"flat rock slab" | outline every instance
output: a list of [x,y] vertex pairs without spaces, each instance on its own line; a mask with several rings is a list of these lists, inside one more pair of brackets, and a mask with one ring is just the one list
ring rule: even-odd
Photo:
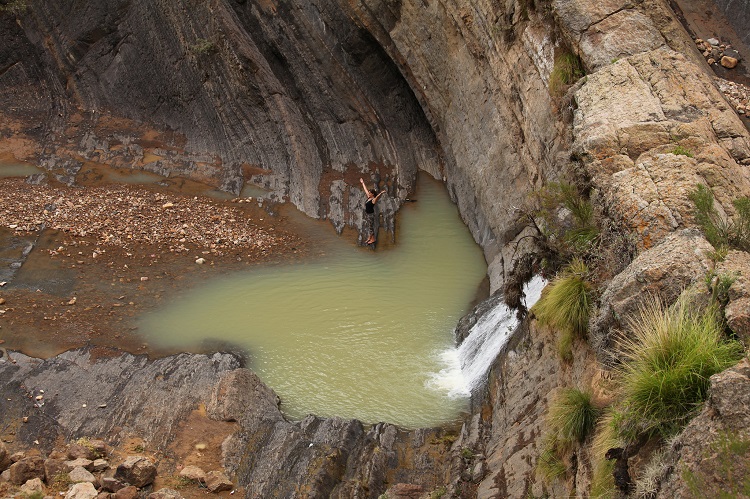
[[[240,367],[240,360],[236,355],[219,353],[209,355],[181,354],[151,361],[147,357],[108,351],[109,356],[102,356],[101,348],[94,354],[92,348],[69,351],[47,360],[36,359],[17,353],[13,354],[15,364],[0,361],[0,394],[4,402],[0,407],[0,424],[7,425],[13,420],[28,416],[28,423],[19,428],[15,438],[29,447],[38,439],[42,448],[52,448],[56,437],[62,433],[67,439],[93,435],[115,441],[127,434],[136,434],[155,448],[164,448],[170,439],[173,428],[201,402],[207,401],[221,373]],[[40,390],[44,390],[44,398],[38,402],[33,396]]]

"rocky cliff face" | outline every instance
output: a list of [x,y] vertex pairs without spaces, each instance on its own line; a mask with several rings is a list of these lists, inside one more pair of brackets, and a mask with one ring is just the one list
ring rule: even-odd
[[14,16],[5,11],[0,18],[4,41],[0,50],[0,83],[6,115],[3,135],[29,140],[28,157],[40,156],[45,167],[67,178],[86,162],[100,162],[204,180],[237,195],[246,181],[271,189],[278,199],[288,200],[312,217],[331,218],[336,228],[359,223],[360,176],[386,182],[391,198],[385,214],[391,214],[412,186],[417,169],[438,172],[440,160],[434,136],[416,100],[395,67],[369,33],[356,25],[330,0],[318,2],[251,3],[239,2],[125,2],[36,4]]
[[[733,214],[732,198],[750,194],[750,135],[708,77],[706,65],[664,2],[573,1],[569,2],[372,0],[250,3],[219,0],[207,3],[132,2],[85,5],[79,2],[35,3],[16,21],[5,13],[1,19],[0,78],[5,114],[4,136],[23,143],[64,181],[86,162],[99,161],[208,179],[235,193],[246,180],[268,186],[312,216],[330,217],[337,227],[358,222],[358,176],[385,179],[396,208],[420,168],[442,178],[490,264],[491,288],[498,289],[512,264],[513,243],[523,236],[515,212],[533,189],[574,171],[589,184],[598,209],[635,242],[641,254],[605,289],[592,322],[592,337],[601,357],[613,328],[618,328],[648,291],[676,297],[680,288],[704,279],[710,245],[695,231],[688,194],[699,182],[713,188],[720,213]],[[425,492],[444,482],[488,498],[586,489],[590,471],[584,455],[567,489],[544,489],[535,473],[549,395],[555,387],[591,383],[597,376],[595,353],[580,345],[571,365],[560,363],[548,334],[532,327],[504,351],[490,376],[484,405],[479,403],[449,455],[434,430],[405,433],[387,424],[367,429],[356,422],[311,417],[294,425],[280,417],[272,395],[243,370],[223,375],[212,396],[213,417],[238,421],[239,429],[225,445],[226,463],[253,497],[300,494],[341,497],[377,497],[387,485],[408,481]],[[561,96],[552,97],[549,88],[557,54],[577,53],[589,75]],[[729,296],[738,310],[747,298],[742,280]],[[253,397],[229,396],[228,382]],[[469,449],[473,459],[459,459],[461,449]]]

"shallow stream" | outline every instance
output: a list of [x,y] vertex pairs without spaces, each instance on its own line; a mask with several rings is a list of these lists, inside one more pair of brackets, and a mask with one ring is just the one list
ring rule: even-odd
[[374,251],[357,247],[342,237],[328,247],[324,257],[302,264],[258,268],[213,280],[176,298],[171,304],[141,319],[140,329],[151,344],[168,348],[195,349],[208,340],[239,345],[250,353],[250,366],[281,398],[283,412],[294,420],[310,413],[359,419],[367,423],[388,422],[411,428],[436,425],[455,420],[466,407],[467,399],[459,380],[438,379],[449,372],[456,373],[441,354],[453,347],[453,330],[459,318],[465,314],[487,270],[480,248],[475,244],[440,182],[422,177],[417,194],[417,202],[405,204],[400,214],[397,244]]

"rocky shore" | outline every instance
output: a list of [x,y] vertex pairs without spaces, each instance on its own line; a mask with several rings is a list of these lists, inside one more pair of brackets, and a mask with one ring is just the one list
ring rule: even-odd
[[0,183],[3,195],[0,199],[0,218],[6,227],[21,232],[34,232],[46,228],[66,233],[73,237],[91,236],[99,245],[134,251],[138,245],[154,245],[160,252],[181,253],[216,256],[220,257],[232,253],[241,258],[256,258],[260,255],[299,244],[300,240],[282,231],[276,232],[271,224],[263,224],[264,218],[256,219],[239,202],[232,206],[206,198],[180,196],[162,191],[123,185],[81,188],[63,186],[33,185],[21,179],[6,179]]

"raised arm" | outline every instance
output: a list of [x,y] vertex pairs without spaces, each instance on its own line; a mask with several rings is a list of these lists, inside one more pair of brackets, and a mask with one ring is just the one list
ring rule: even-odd
[[365,193],[365,195],[369,198],[371,194],[370,193],[369,189],[367,188],[365,183],[363,179],[361,178],[360,177],[360,182]]
[[385,192],[385,190],[381,190],[373,200],[373,204],[377,202],[377,201]]

